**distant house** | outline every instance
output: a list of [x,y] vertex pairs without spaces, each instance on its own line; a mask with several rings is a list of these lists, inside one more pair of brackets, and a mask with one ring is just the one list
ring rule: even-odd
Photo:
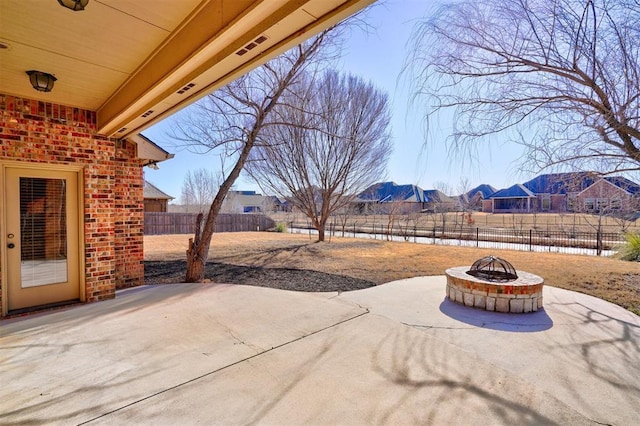
[[282,197],[274,196],[267,196],[268,200],[268,203],[271,207],[271,212],[292,212],[292,206],[291,202],[287,199]]
[[[229,191],[220,209],[220,213],[230,213],[234,214],[243,213],[259,213],[282,212],[291,211],[291,206],[289,201],[275,196],[266,196],[258,193],[252,190],[240,190],[236,191]],[[203,205],[197,204],[183,204],[179,205],[173,204],[169,205],[169,212],[176,213],[191,213],[204,212],[208,211],[211,201],[203,201]]]
[[492,194],[489,198],[488,203],[483,203],[483,207],[490,207],[490,211],[495,213],[518,212],[529,212],[534,211],[536,195],[523,185],[521,184],[516,184],[511,187],[499,190]]
[[479,211],[483,210],[483,201],[488,200],[491,195],[497,191],[497,189],[490,185],[486,184],[481,184],[461,196],[463,204],[469,209]]
[[366,189],[358,195],[358,199],[379,202],[424,202],[424,191],[416,185],[408,184],[399,185],[394,182],[381,182],[373,185]]
[[261,213],[274,211],[272,204],[274,201],[273,197],[268,197],[251,190],[240,190],[238,191],[229,191],[222,205],[221,212],[228,213]]
[[165,193],[149,182],[145,180],[143,190],[144,208],[144,212],[168,212],[168,202],[175,198]]
[[380,182],[369,187],[358,195],[355,202],[360,212],[375,212],[386,213],[392,210],[398,213],[403,214],[411,212],[430,211],[448,211],[455,210],[457,206],[457,201],[438,190],[424,190],[417,185],[409,184],[403,184],[399,185],[394,182]]
[[459,204],[457,198],[451,197],[436,189],[431,189],[433,190],[423,190],[424,198],[422,210],[426,212],[444,212],[459,210]]
[[538,176],[523,184],[527,188],[537,196],[532,210],[544,212],[563,212],[568,210],[568,199],[570,194],[575,194],[579,193],[595,183],[600,177],[597,173],[591,172],[574,172],[570,173],[565,173],[545,174]]
[[399,185],[391,181],[373,184],[358,195],[354,203],[360,213],[386,213],[390,212],[405,213],[422,210],[425,202],[424,191],[416,185],[408,184]]
[[536,177],[530,181],[497,191],[489,196],[488,200],[483,201],[483,211],[496,213],[515,212],[560,212],[577,211],[581,212],[628,211],[637,208],[640,197],[640,185],[623,177],[615,176],[603,176],[594,172],[576,172],[570,173],[545,174]]

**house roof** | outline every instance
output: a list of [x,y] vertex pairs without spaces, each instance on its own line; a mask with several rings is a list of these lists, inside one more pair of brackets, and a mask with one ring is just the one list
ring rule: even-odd
[[595,172],[571,172],[567,173],[562,173],[546,174],[540,175],[523,184],[525,187],[535,194],[565,194],[569,192],[579,192],[587,188],[600,178],[599,174]]
[[266,201],[271,199],[255,192],[256,191],[250,191],[230,191],[226,197],[225,202],[230,203],[235,203],[242,206],[258,206],[262,205]]
[[640,185],[626,178],[619,176],[603,176],[596,172],[572,172],[568,173],[563,173],[547,174],[541,175],[523,184],[528,189],[535,194],[565,194],[573,192],[581,192],[588,188],[601,179],[603,179],[616,186],[632,194],[636,194],[640,193]]
[[[75,12],[62,7],[55,1],[0,1],[0,46],[2,57],[0,61],[0,93],[85,109],[97,112],[97,133],[105,136],[125,138],[141,131],[270,59],[369,5],[375,0],[292,0],[270,1],[238,0],[194,0],[152,1],[90,0],[84,10]],[[51,92],[37,92],[30,86],[27,70],[36,70],[54,75],[57,79]]]
[[420,202],[424,201],[424,191],[416,185],[409,184],[399,185],[394,182],[381,182],[373,185],[366,189],[357,196],[358,199],[362,201],[367,201],[388,202],[399,201]]
[[626,178],[618,176],[608,176],[603,178],[604,179],[609,182],[633,195],[637,195],[640,194],[640,185]]
[[535,197],[535,194],[522,184],[516,184],[511,187],[499,190],[494,193],[489,197],[490,199],[501,198],[526,198]]
[[173,197],[165,193],[149,182],[145,180],[143,190],[143,195],[144,199],[162,199],[173,200]]
[[277,195],[266,196],[274,205],[285,205],[289,204],[289,200],[283,197],[275,196]]
[[490,185],[486,184],[481,184],[467,192],[466,194],[468,198],[472,198],[477,195],[479,192],[483,199],[488,199],[491,195],[497,191],[497,189]]
[[143,160],[143,165],[148,165],[153,168],[159,162],[174,158],[174,154],[168,152],[148,138],[141,134],[139,134],[130,136],[129,140],[137,144],[137,157]]
[[436,189],[430,190],[423,190],[423,202],[438,203],[455,202],[457,201],[453,198]]

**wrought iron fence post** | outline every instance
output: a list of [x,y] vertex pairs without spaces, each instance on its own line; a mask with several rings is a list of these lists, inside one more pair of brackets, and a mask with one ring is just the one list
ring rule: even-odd
[[532,248],[532,229],[529,229],[529,251],[533,251]]
[[476,247],[479,247],[479,229],[480,228],[476,227]]

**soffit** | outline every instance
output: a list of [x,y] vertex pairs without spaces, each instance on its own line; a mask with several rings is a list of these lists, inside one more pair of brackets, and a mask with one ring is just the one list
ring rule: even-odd
[[[9,50],[0,50],[0,90],[5,93],[92,110],[97,110],[139,66],[178,26],[198,4],[202,0],[142,0],[138,1],[118,0],[91,0],[84,11],[74,12],[62,7],[54,0],[36,0],[4,1],[0,1],[0,41],[9,44]],[[58,79],[52,92],[46,93],[37,92],[32,89],[24,71],[34,69],[54,74]]]
[[[134,134],[203,96],[288,48],[354,13],[375,0],[91,0],[84,11],[74,12],[59,6],[55,0],[33,0],[11,1],[1,0],[0,5],[0,42],[7,44],[10,49],[0,49],[0,92],[13,95],[97,111],[99,133],[109,136],[123,137]],[[25,72],[31,69],[48,72],[59,78],[50,93],[37,92],[31,88]],[[265,41],[240,57],[236,52],[260,36],[267,36]],[[177,93],[190,85],[187,91]]]

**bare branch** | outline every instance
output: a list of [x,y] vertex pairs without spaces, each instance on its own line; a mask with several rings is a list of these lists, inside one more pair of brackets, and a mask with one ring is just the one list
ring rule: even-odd
[[[583,166],[598,166],[601,173],[614,169],[640,169],[640,28],[640,7],[636,0],[551,0],[547,1],[525,0],[512,1],[489,0],[481,2],[454,2],[440,7],[435,15],[417,25],[412,39],[413,53],[407,59],[404,72],[411,75],[414,87],[413,101],[425,105],[427,122],[441,109],[455,110],[455,131],[450,140],[455,146],[468,148],[485,137],[501,137],[522,144],[521,134],[534,134],[523,144],[528,151],[525,158],[543,167],[565,164],[576,165],[578,159],[587,159]],[[601,156],[595,162],[594,153]]]
[[387,96],[355,76],[343,76],[333,71],[326,71],[318,81],[308,78],[297,93],[296,104],[284,102],[277,113],[285,124],[270,127],[263,132],[264,143],[253,151],[247,169],[251,176],[265,191],[288,197],[295,206],[307,215],[319,232],[319,239],[324,240],[324,228],[330,215],[345,206],[360,192],[383,175],[390,152],[389,125],[390,117]]

